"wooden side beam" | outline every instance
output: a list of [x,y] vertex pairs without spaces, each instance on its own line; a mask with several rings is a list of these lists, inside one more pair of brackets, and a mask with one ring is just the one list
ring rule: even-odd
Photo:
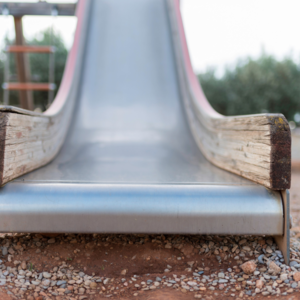
[[[30,74],[29,61],[27,56],[22,53],[16,53],[17,76],[19,82],[24,83],[30,81]],[[33,105],[33,100],[32,91],[30,90],[20,90],[19,93],[20,101],[20,105],[23,109],[32,110],[33,110],[34,106]],[[22,23],[22,17],[14,17],[15,31],[16,38],[15,43],[17,45],[22,46],[24,45],[24,41]]]

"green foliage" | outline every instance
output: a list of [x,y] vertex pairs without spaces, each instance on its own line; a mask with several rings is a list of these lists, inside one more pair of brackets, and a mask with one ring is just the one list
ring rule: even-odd
[[288,57],[281,61],[277,61],[274,57],[263,54],[259,59],[255,60],[249,59],[243,63],[239,63],[234,69],[227,69],[223,77],[219,78],[215,75],[215,70],[210,70],[205,73],[198,75],[202,87],[207,98],[215,110],[224,115],[234,115],[264,113],[283,113],[289,121],[294,119],[295,114],[300,112],[300,67]]
[[[35,38],[25,42],[29,45],[35,45],[39,46],[46,45],[50,45],[55,46],[56,50],[55,55],[55,81],[56,87],[55,94],[59,87],[63,74],[68,52],[66,48],[60,35],[56,34],[51,35],[51,31],[52,30],[48,29],[40,34],[38,38]],[[49,80],[49,54],[41,53],[30,53],[29,57],[31,76],[31,81],[36,82],[47,83]],[[35,107],[39,107],[43,110],[45,110],[47,105],[48,99],[48,92],[42,91],[35,91],[33,95],[34,95],[34,101]],[[10,94],[10,104],[15,105],[19,105],[19,98],[17,92],[12,91]],[[2,86],[4,79],[4,56],[0,58],[0,85]],[[12,53],[10,56],[10,74],[16,74],[15,57]],[[3,103],[3,93],[1,89],[0,98],[0,103]],[[6,45],[14,42],[6,40]],[[14,81],[12,78],[9,80]]]

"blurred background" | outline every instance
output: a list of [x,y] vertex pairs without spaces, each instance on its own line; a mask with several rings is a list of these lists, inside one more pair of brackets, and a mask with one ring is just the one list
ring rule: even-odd
[[[193,66],[205,93],[212,106],[220,113],[226,115],[233,115],[263,113],[283,113],[290,123],[292,129],[300,125],[300,42],[298,31],[300,27],[300,20],[299,16],[300,0],[254,0],[250,1],[230,0],[181,0],[181,9]],[[57,49],[55,56],[55,82],[58,89],[63,72],[68,51],[72,44],[76,23],[76,17],[26,16],[23,19],[23,30],[27,45],[54,45]],[[3,50],[6,45],[13,44],[15,39],[13,17],[0,15],[0,86],[3,82],[5,54]],[[48,82],[48,57],[44,54],[30,54],[29,57],[32,82]],[[47,92],[34,91],[34,106],[43,112],[47,106]],[[10,92],[10,104],[19,106],[18,92]],[[14,81],[15,61],[13,54],[10,58],[11,81]],[[2,90],[0,96],[0,103],[4,103]],[[77,2],[70,0],[56,1],[51,2]],[[27,0],[20,2],[37,2]]]

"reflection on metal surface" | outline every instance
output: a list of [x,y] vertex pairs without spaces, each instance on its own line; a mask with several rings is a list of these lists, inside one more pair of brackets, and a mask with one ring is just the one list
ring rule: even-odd
[[87,182],[158,183],[178,183],[253,184],[248,181],[211,165],[202,155],[192,137],[185,115],[178,86],[167,12],[164,1],[156,0],[136,0],[116,1],[104,0],[93,2],[93,6],[82,81],[81,93],[78,97],[77,112],[66,143],[57,158],[50,164],[23,177],[26,183],[33,180],[58,182],[65,181]]
[[74,232],[151,233],[236,234],[282,234],[283,222],[283,212],[280,194],[276,192],[270,192],[259,186],[230,186],[190,185],[185,184],[177,185],[86,184],[37,184],[16,183],[5,186],[1,191],[0,212],[0,227],[2,231],[43,232]]

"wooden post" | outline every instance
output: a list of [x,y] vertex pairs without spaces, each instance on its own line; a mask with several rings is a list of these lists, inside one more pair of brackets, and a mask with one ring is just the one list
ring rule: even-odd
[[[16,53],[16,61],[18,81],[22,83],[25,83],[30,81],[30,72],[28,55],[23,53]],[[19,92],[20,102],[21,108],[31,110],[33,110],[33,98],[32,91],[28,90],[20,90]],[[24,45],[24,41],[22,23],[22,17],[14,17],[15,31],[15,37],[16,35],[15,44],[18,45]]]

